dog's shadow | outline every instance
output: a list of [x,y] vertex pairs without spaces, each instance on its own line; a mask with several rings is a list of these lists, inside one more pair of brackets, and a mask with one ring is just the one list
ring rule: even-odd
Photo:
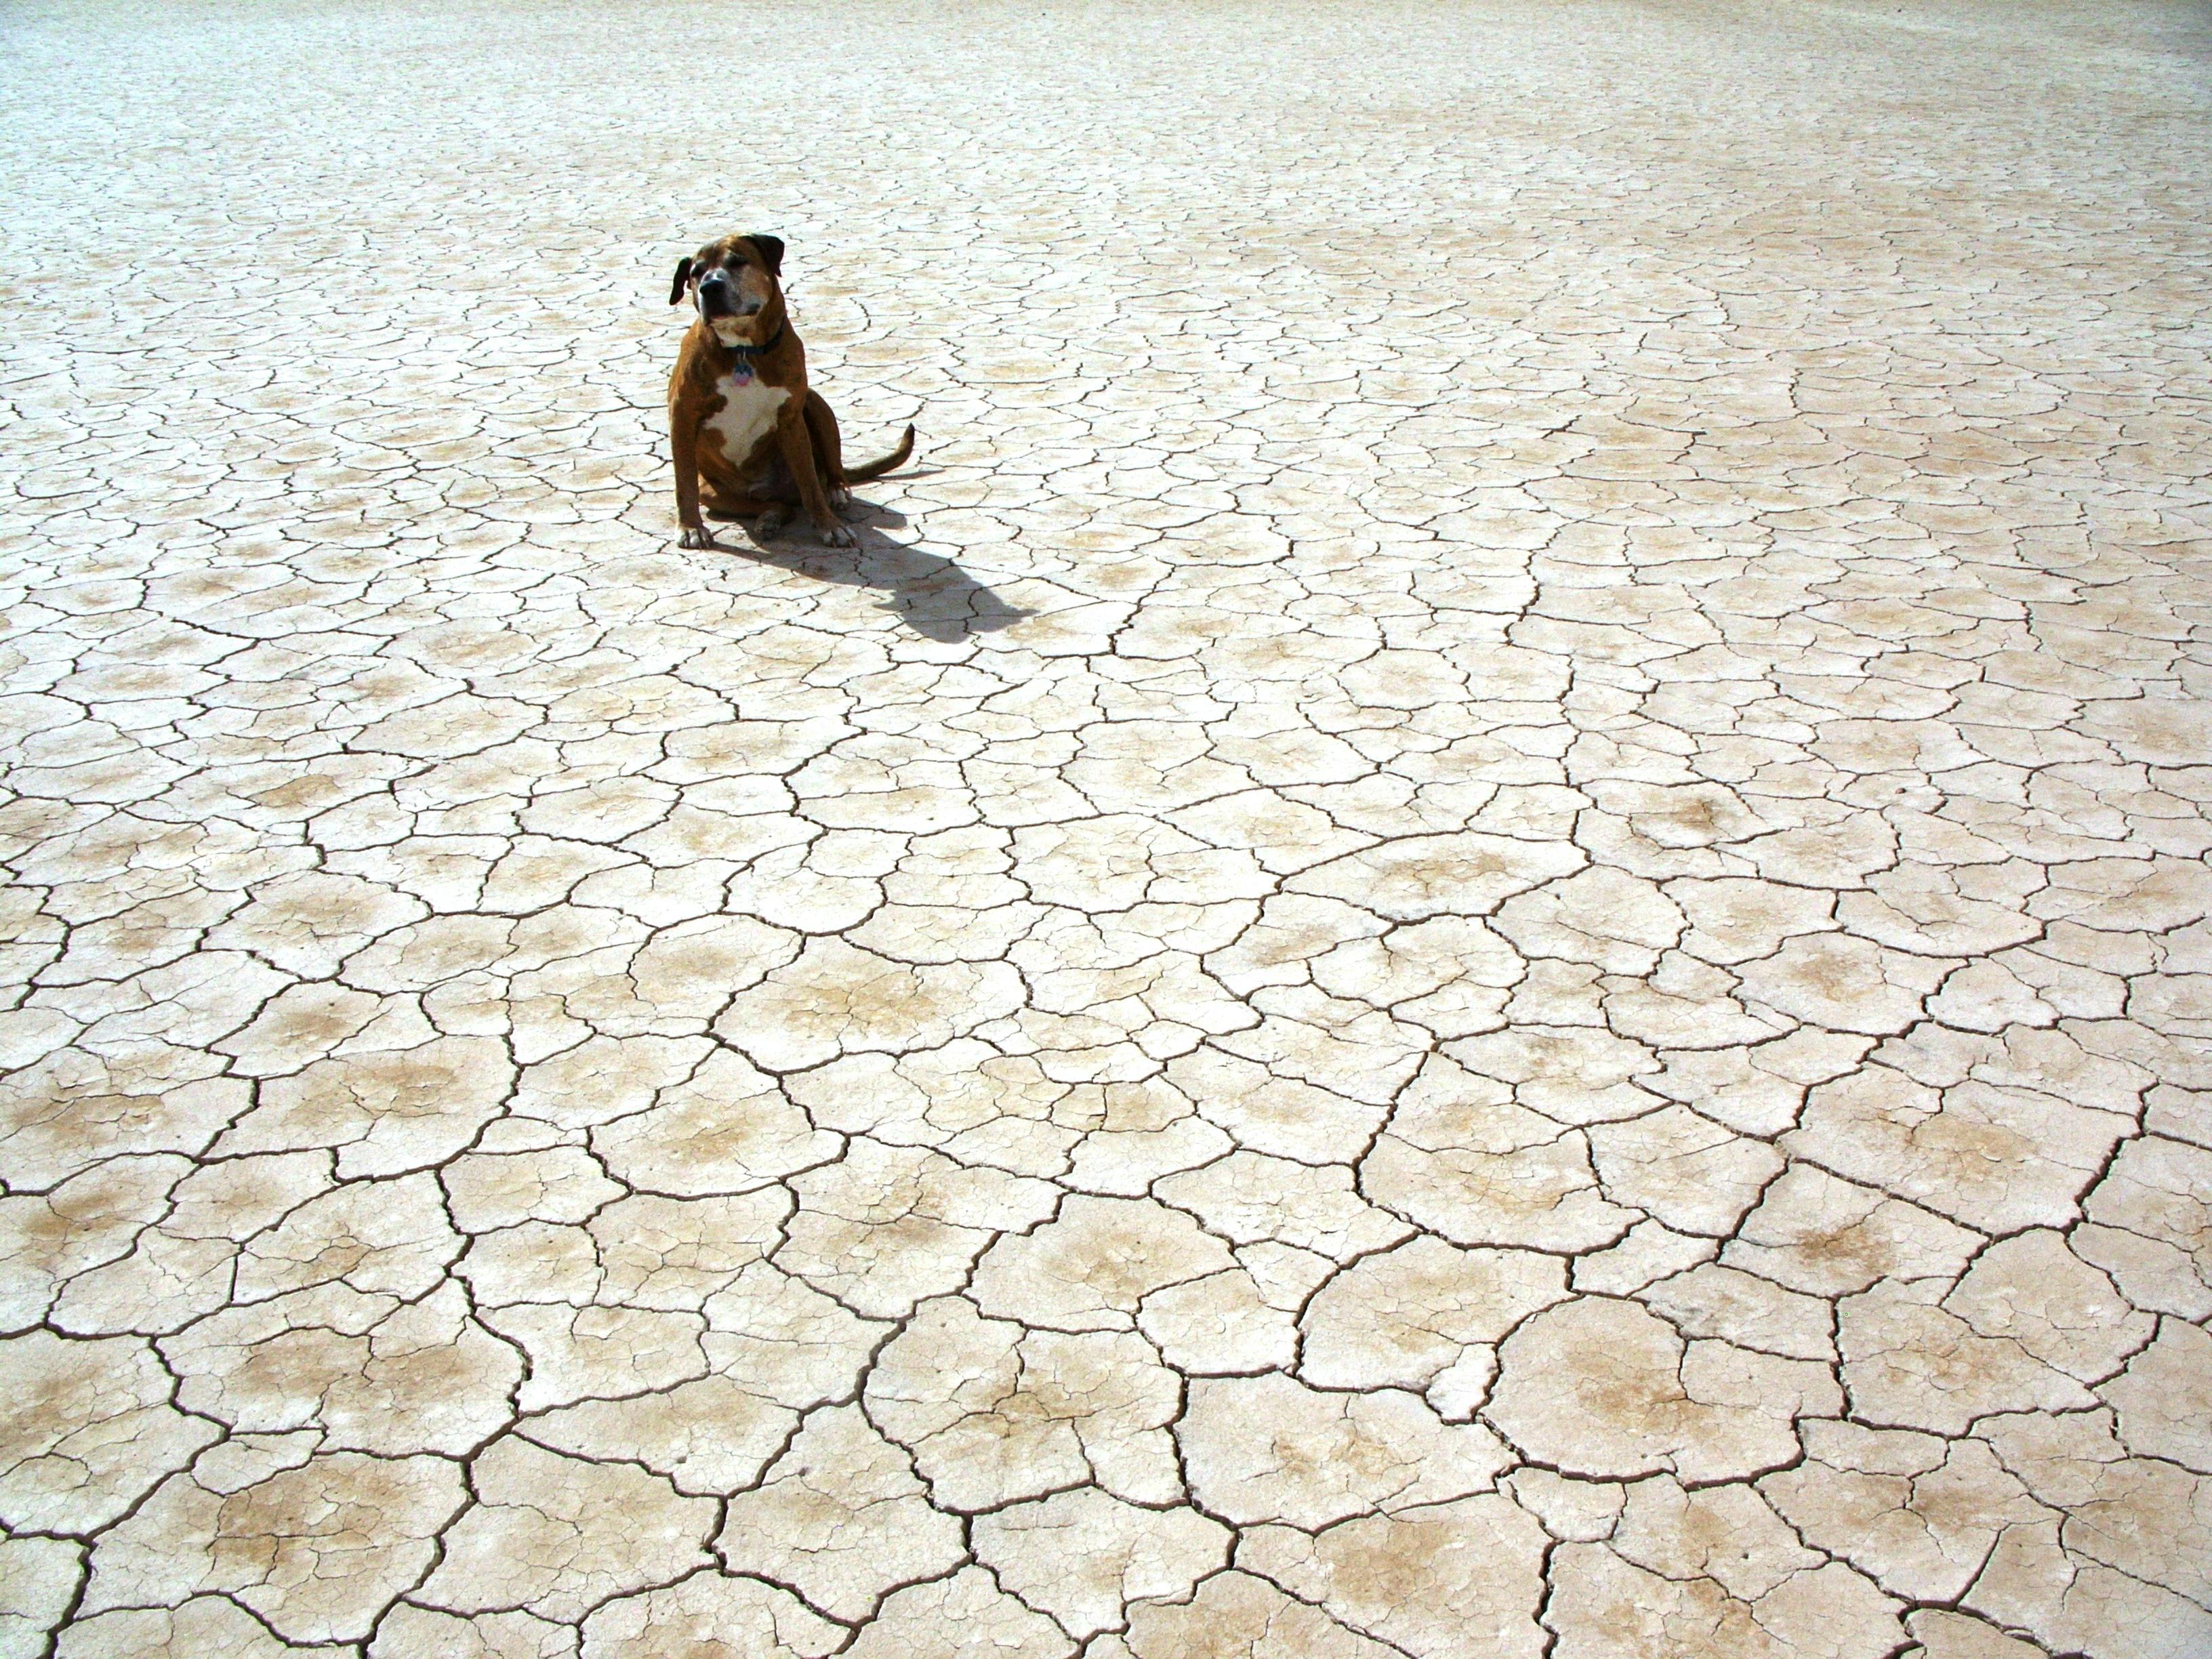
[[881,605],[921,636],[946,645],[1008,627],[1034,613],[1014,605],[961,569],[953,561],[898,541],[885,532],[908,523],[897,511],[855,499],[846,522],[859,541],[857,549],[822,546],[817,532],[799,516],[765,542],[756,536],[752,522],[720,520],[714,526],[717,545],[725,552],[814,579],[876,590],[884,596]]

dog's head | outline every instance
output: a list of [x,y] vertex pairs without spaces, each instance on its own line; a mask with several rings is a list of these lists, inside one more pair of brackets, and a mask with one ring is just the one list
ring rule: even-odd
[[783,321],[778,277],[785,244],[771,234],[728,234],[702,247],[696,253],[678,262],[670,292],[670,305],[680,304],[688,291],[698,314],[724,345],[739,346],[764,344]]

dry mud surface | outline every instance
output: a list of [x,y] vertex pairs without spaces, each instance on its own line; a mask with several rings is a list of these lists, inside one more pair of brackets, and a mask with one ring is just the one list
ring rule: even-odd
[[[2198,6],[1588,5],[12,7],[1,22],[0,216],[8,250],[0,656],[0,1656],[599,1659],[2190,1659],[2212,1652],[2212,929],[2208,927],[2210,35]],[[677,255],[743,228],[783,234],[794,313],[856,456],[920,423],[921,468],[868,489],[857,554],[797,540],[678,550],[659,400],[683,319],[662,302]]]

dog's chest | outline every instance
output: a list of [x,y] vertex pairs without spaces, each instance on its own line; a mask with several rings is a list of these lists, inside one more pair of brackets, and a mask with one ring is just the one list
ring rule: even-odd
[[720,408],[707,421],[707,429],[719,435],[725,457],[732,465],[742,465],[775,426],[779,411],[789,395],[786,389],[766,385],[756,376],[724,374],[716,381],[716,390],[721,399]]

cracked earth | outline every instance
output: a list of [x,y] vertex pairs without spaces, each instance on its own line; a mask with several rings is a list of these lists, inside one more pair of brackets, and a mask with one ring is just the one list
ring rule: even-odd
[[[1645,1659],[2176,1659],[2212,1653],[2212,732],[2209,32],[2191,6],[599,9],[518,4],[11,9],[0,210],[11,252],[0,684],[0,1656],[388,1658]],[[793,313],[854,455],[920,425],[918,468],[867,489],[857,554],[794,541],[678,550],[659,398],[684,319],[662,303],[672,261],[712,234],[781,234]]]

